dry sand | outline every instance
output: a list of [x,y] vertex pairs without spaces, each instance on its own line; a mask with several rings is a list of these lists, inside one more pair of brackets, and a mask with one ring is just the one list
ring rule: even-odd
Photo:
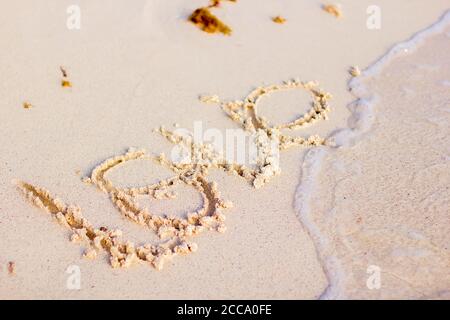
[[[81,30],[66,29],[67,7],[74,2],[54,0],[36,4],[17,0],[0,13],[2,55],[0,96],[1,142],[0,155],[0,298],[304,298],[448,298],[449,282],[448,230],[449,204],[448,53],[448,33],[429,40],[414,54],[391,63],[377,79],[370,79],[367,87],[378,94],[373,127],[355,146],[326,151],[314,181],[315,194],[308,194],[309,220],[302,218],[298,187],[305,183],[304,149],[292,149],[281,154],[282,173],[258,191],[244,180],[215,169],[207,178],[217,182],[224,198],[233,200],[234,206],[227,215],[227,233],[206,232],[197,239],[198,252],[173,259],[161,272],[144,264],[125,269],[112,269],[104,254],[94,261],[82,259],[83,248],[68,241],[69,233],[39,209],[30,206],[16,188],[17,181],[24,180],[46,188],[66,202],[78,204],[92,224],[122,229],[127,238],[137,243],[154,240],[147,230],[124,219],[112,204],[107,195],[80,181],[98,164],[132,146],[146,148],[150,153],[170,152],[172,145],[151,130],[161,125],[177,124],[192,131],[195,121],[202,121],[203,128],[238,128],[218,106],[202,104],[197,97],[202,94],[216,94],[225,101],[243,99],[253,88],[297,77],[303,81],[316,80],[333,96],[329,118],[300,132],[302,136],[311,134],[330,135],[348,125],[348,105],[356,98],[348,91],[349,67],[367,67],[391,47],[439,19],[448,7],[447,1],[378,1],[382,15],[381,30],[369,30],[366,25],[368,1],[341,1],[343,16],[338,19],[322,10],[320,1],[266,1],[263,7],[258,0],[226,3],[214,12],[233,29],[231,36],[205,34],[185,20],[191,12],[207,1],[135,1],[132,5],[116,1],[81,1]],[[295,92],[262,100],[260,113],[275,122],[286,122],[298,114],[298,104],[306,105],[308,96]],[[113,173],[111,179],[125,186],[148,183],[171,173],[145,162]],[[150,207],[156,212],[195,210],[201,203],[200,195],[185,187],[175,201],[150,202]],[[366,285],[369,265],[381,268],[381,289],[369,290]],[[81,268],[81,289],[67,289],[70,265]],[[63,65],[72,87],[61,87]],[[284,24],[275,24],[270,18],[279,15],[287,19]],[[14,262],[14,276],[8,272],[8,262]],[[22,103],[28,102],[33,106],[26,110]]]

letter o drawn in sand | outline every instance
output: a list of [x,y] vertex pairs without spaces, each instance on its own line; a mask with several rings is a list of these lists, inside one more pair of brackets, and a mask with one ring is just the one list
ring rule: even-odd
[[[272,85],[264,87],[260,87],[251,92],[243,101],[236,101],[221,103],[223,109],[234,122],[240,123],[245,131],[252,132],[262,130],[269,134],[285,129],[296,130],[312,124],[321,119],[327,119],[327,114],[329,110],[328,100],[332,97],[330,94],[318,88],[316,82],[301,82],[293,80],[285,82],[279,85]],[[282,124],[270,126],[268,122],[265,118],[258,115],[257,110],[258,104],[263,97],[277,91],[289,90],[302,89],[309,91],[313,100],[311,108],[296,119],[290,122]],[[280,134],[280,149],[285,149],[290,147],[289,142],[299,145],[315,145],[323,143],[323,139],[313,136],[318,139],[311,139],[308,140],[283,134]],[[315,142],[310,141],[315,140]]]
[[[257,150],[256,168],[254,169],[234,163],[229,163],[226,159],[220,158],[214,159],[214,163],[220,163],[215,166],[243,177],[250,182],[257,188],[264,186],[270,179],[281,172],[279,165],[279,152],[293,147],[314,147],[326,144],[324,139],[317,135],[312,135],[306,138],[287,135],[281,130],[296,130],[312,124],[321,119],[327,119],[327,114],[330,109],[328,103],[331,98],[330,94],[318,88],[316,82],[300,82],[296,80],[291,80],[278,85],[272,85],[255,89],[243,100],[229,101],[223,102],[216,96],[201,96],[200,100],[205,103],[219,104],[231,120],[241,125],[243,130],[255,139]],[[299,89],[307,90],[311,95],[313,99],[311,108],[305,113],[293,121],[278,125],[270,126],[266,119],[258,115],[257,110],[258,103],[262,97],[276,91]],[[183,142],[183,138],[161,127],[159,132],[173,143]]]

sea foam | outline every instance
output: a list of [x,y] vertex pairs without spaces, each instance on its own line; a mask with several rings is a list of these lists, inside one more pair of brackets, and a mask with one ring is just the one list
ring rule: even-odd
[[348,84],[348,88],[357,99],[347,106],[351,113],[347,123],[347,127],[337,131],[329,137],[330,147],[323,147],[309,150],[305,155],[302,165],[301,181],[297,187],[295,198],[295,210],[299,219],[311,237],[315,245],[318,256],[328,280],[328,286],[320,296],[319,299],[347,299],[344,282],[345,278],[344,271],[339,260],[333,253],[329,246],[332,240],[322,233],[312,218],[311,205],[310,201],[313,194],[318,187],[316,183],[317,177],[320,173],[323,161],[329,152],[333,152],[334,148],[341,148],[350,147],[362,140],[370,130],[375,119],[375,108],[379,99],[375,93],[370,91],[364,84],[366,80],[378,76],[381,72],[392,60],[412,53],[424,43],[431,36],[442,33],[450,23],[450,9],[436,22],[415,34],[407,40],[395,45],[363,71],[360,76],[352,78]]

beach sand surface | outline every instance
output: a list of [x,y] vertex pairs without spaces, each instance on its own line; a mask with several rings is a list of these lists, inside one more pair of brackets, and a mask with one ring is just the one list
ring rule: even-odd
[[[296,211],[297,186],[301,183],[306,150],[297,148],[281,153],[281,174],[257,191],[243,179],[215,170],[207,178],[217,182],[223,197],[232,201],[235,207],[227,211],[227,233],[207,232],[197,238],[198,252],[175,258],[160,271],[144,264],[125,269],[112,269],[105,255],[92,262],[82,258],[83,248],[68,241],[69,233],[41,210],[30,205],[15,186],[22,180],[44,187],[68,203],[78,204],[92,224],[122,229],[127,238],[138,243],[153,240],[153,234],[123,218],[105,194],[80,181],[99,163],[132,147],[143,147],[151,154],[170,153],[173,145],[151,131],[161,125],[194,129],[194,122],[223,131],[240,127],[228,119],[219,106],[200,103],[199,94],[216,94],[223,100],[244,99],[253,88],[295,78],[305,81],[315,80],[332,96],[330,118],[298,132],[303,136],[316,133],[326,137],[347,126],[350,113],[347,107],[356,97],[348,91],[349,67],[358,65],[363,70],[395,44],[437,21],[448,7],[448,0],[377,1],[382,17],[380,30],[371,30],[366,27],[368,1],[341,1],[344,16],[339,20],[321,10],[321,1],[241,1],[225,4],[213,11],[234,30],[231,36],[205,34],[185,20],[192,11],[207,1],[136,1],[132,4],[118,1],[77,1],[81,10],[81,29],[72,31],[66,27],[67,9],[74,1],[13,1],[0,14],[0,42],[2,49],[0,71],[0,137],[0,299],[59,298],[134,298],[217,299],[240,298],[315,299],[321,297],[415,297],[448,298],[449,141],[448,136],[448,35],[441,35],[427,42],[418,53],[394,62],[368,85],[380,98],[372,131],[356,145],[327,152],[316,180],[317,191],[309,198],[313,224],[331,244],[319,247],[317,239]],[[287,121],[306,110],[308,98],[302,91],[263,100],[260,112],[274,121]],[[115,172],[114,180],[129,186],[168,176],[169,172],[149,163]],[[199,207],[201,201],[198,193],[183,189],[178,200],[149,204],[158,213]],[[382,284],[379,290],[369,290],[366,285],[368,264],[380,267]],[[71,266],[79,267],[82,281],[79,291],[68,288]],[[342,265],[336,277],[325,259],[333,255]],[[60,65],[66,69],[72,88],[62,88]],[[271,21],[277,14],[288,19],[282,26]],[[7,263],[15,262],[15,275],[8,274]],[[24,101],[32,104],[32,109],[23,109]]]

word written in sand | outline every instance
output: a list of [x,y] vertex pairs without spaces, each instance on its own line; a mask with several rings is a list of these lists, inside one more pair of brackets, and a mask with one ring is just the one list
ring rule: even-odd
[[[257,140],[258,156],[256,166],[251,168],[228,160],[210,144],[196,143],[191,136],[178,134],[161,127],[156,131],[172,143],[183,146],[190,150],[191,161],[178,163],[168,160],[164,154],[154,157],[148,156],[144,150],[131,149],[126,153],[107,159],[92,170],[91,175],[84,179],[85,183],[91,184],[101,191],[109,195],[110,200],[124,217],[157,235],[159,241],[137,245],[132,242],[122,239],[122,231],[104,226],[95,227],[83,216],[79,207],[75,205],[68,205],[54,196],[46,189],[24,182],[19,182],[18,187],[31,203],[44,210],[71,232],[71,241],[85,245],[84,257],[94,260],[101,251],[108,255],[112,267],[117,268],[130,266],[135,263],[147,263],[159,270],[163,268],[165,262],[177,255],[190,253],[197,250],[197,245],[190,239],[207,230],[226,231],[224,210],[232,207],[232,203],[222,199],[216,183],[206,181],[210,169],[218,168],[242,177],[253,184],[254,188],[260,188],[281,171],[272,146],[275,141],[278,151],[296,147],[313,147],[325,144],[325,139],[315,135],[306,138],[289,136],[281,130],[297,130],[327,117],[330,94],[318,88],[315,82],[301,82],[294,80],[278,85],[272,85],[255,89],[242,101],[222,102],[218,96],[207,96],[201,97],[202,102],[219,104],[231,120],[241,125],[245,132],[254,136]],[[294,89],[308,90],[312,98],[311,108],[293,121],[277,125],[271,124],[263,117],[259,116],[257,107],[261,98],[273,92]],[[170,169],[174,175],[151,185],[126,188],[116,187],[108,177],[108,172],[137,160],[148,160]],[[167,214],[158,216],[139,204],[139,197],[150,197],[156,199],[173,199],[177,194],[171,189],[180,183],[196,189],[202,195],[202,207],[192,212],[186,212],[184,217]]]

